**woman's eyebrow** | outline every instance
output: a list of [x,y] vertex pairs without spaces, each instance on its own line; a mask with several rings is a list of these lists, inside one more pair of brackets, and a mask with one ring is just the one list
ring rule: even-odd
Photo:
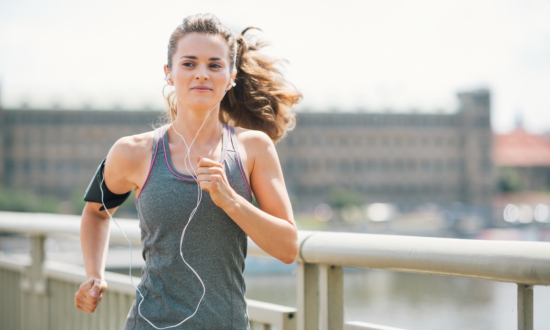
[[[196,56],[188,55],[184,55],[179,58],[199,59]],[[210,59],[209,57],[209,61],[215,61],[222,60],[222,58],[216,57],[211,57]]]

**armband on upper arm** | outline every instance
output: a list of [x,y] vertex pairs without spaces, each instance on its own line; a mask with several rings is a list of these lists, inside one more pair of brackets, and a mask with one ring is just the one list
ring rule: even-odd
[[[115,194],[110,191],[107,187],[104,180],[103,173],[106,159],[105,157],[98,167],[95,173],[86,190],[84,197],[84,201],[91,202],[102,203],[109,209],[119,206],[128,198],[131,193],[131,190],[124,194]],[[106,208],[102,205],[100,208],[100,212]],[[102,199],[102,191],[103,189],[103,202]],[[99,188],[101,183],[101,189]]]

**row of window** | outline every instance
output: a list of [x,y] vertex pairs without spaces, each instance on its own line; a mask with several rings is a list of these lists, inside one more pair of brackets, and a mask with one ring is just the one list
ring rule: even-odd
[[145,125],[150,126],[150,124],[160,122],[163,111],[95,111],[93,110],[89,111],[79,110],[75,111],[65,110],[61,111],[49,110],[4,110],[4,121],[7,125],[14,124],[53,125],[63,126],[63,125],[86,124],[115,124],[119,125],[130,124]]
[[297,125],[300,126],[443,126],[447,127],[452,126],[457,126],[461,124],[463,120],[461,116],[453,115],[437,115],[415,114],[411,115],[395,114],[325,114],[321,113],[311,114],[304,114],[300,113],[297,117]]
[[101,160],[96,164],[89,162],[75,160],[63,161],[57,160],[59,161],[52,162],[42,159],[37,161],[33,161],[29,159],[24,160],[19,162],[12,159],[7,159],[5,162],[5,172],[8,174],[12,174],[21,171],[27,174],[38,171],[45,173],[51,173],[53,172],[61,174],[66,173],[88,173],[93,174],[98,165]]
[[[449,193],[459,195],[464,191],[464,188],[458,185],[428,184],[421,184],[413,185],[415,184],[397,185],[374,185],[363,182],[363,183],[355,185],[351,188],[355,191],[362,193],[391,194],[413,194],[418,194],[422,195],[428,193],[434,193],[438,194],[445,193]],[[305,193],[316,194],[331,191],[335,187],[323,185],[324,186],[300,186],[292,187],[292,189],[299,193]],[[488,189],[487,191],[483,191],[483,193],[492,193]]]
[[3,140],[5,148],[18,147],[29,147],[35,145],[44,146],[54,144],[58,145],[63,144],[68,144],[73,145],[77,143],[91,146],[92,145],[107,145],[111,146],[122,134],[130,135],[138,132],[121,132],[120,130],[116,132],[110,131],[102,132],[93,130],[88,132],[83,132],[75,127],[75,128],[69,131],[52,130],[36,132],[29,132],[23,135],[15,136],[8,133],[4,135]]
[[406,160],[352,160],[354,161],[329,159],[323,160],[303,159],[301,160],[291,159],[284,164],[283,171],[296,172],[319,171],[327,170],[328,171],[338,171],[344,173],[353,172],[376,171],[413,171],[420,170],[428,172],[433,171],[442,171],[446,170],[453,171],[462,170],[465,166],[463,160],[456,160],[452,159],[446,160],[416,160],[412,159]]
[[389,146],[415,146],[419,145],[424,146],[429,146],[444,147],[460,145],[463,146],[466,140],[462,138],[458,139],[454,137],[405,137],[397,136],[393,137],[383,136],[366,136],[362,137],[340,136],[325,136],[299,137],[290,135],[281,141],[281,143],[291,146],[297,146],[301,145],[312,146]]
[[345,113],[337,114],[315,113],[310,114],[304,113],[299,113],[297,117],[297,126],[309,126],[307,127],[318,126],[332,127],[339,126],[382,126],[427,127],[459,127],[468,124],[477,127],[490,127],[490,118],[484,113],[479,113],[481,116],[468,117],[464,117],[460,114],[413,114],[409,115],[399,114],[361,114]]

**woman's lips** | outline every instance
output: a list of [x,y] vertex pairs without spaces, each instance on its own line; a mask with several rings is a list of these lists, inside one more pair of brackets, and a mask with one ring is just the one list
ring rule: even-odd
[[196,87],[191,89],[197,92],[202,93],[211,91],[211,89],[204,87]]

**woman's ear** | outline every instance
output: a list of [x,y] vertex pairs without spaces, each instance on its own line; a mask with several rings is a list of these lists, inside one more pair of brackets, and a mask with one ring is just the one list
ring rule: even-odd
[[164,70],[165,76],[164,80],[166,81],[168,85],[172,85],[172,83],[170,77],[170,73],[167,67],[167,65],[164,65]]
[[236,80],[236,71],[232,74],[231,75],[230,79],[230,83],[227,89],[228,90],[229,90],[234,87],[235,87],[236,83],[235,78]]

